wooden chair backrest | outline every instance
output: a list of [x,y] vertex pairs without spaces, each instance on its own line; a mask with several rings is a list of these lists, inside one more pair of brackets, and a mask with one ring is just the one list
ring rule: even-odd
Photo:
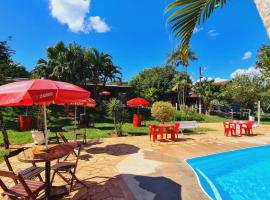
[[80,146],[76,148],[75,147],[74,152],[76,155],[75,167],[74,172],[75,172],[77,167],[80,155],[81,150],[81,146]]
[[68,141],[64,134],[63,133],[59,133],[59,135],[63,141],[64,143],[68,143]]
[[8,136],[8,134],[4,126],[2,126],[1,129],[2,134],[3,138],[3,141],[5,149],[9,149],[10,143]]
[[[31,199],[36,199],[36,195],[34,195],[26,183],[24,179],[21,175],[17,175],[12,171],[10,171],[0,170],[0,177],[1,177],[4,177],[9,178],[15,180],[19,180],[20,182],[23,186],[29,197],[33,198]],[[2,182],[1,178],[0,179],[0,185],[4,192],[5,191],[7,193],[13,194],[15,197],[17,195],[12,193],[15,193],[11,191],[10,191],[3,181]]]
[[14,171],[9,160],[9,158],[16,156],[20,153],[26,149],[24,148],[20,148],[9,152],[8,154],[4,156],[4,159],[8,168],[10,171]]
[[[25,150],[24,148],[21,148],[11,151],[6,155],[4,155],[4,160],[7,166],[9,171],[14,172],[13,168],[10,162],[9,158],[11,158],[18,155],[20,153]],[[17,179],[13,179],[14,183],[16,184],[18,183]]]

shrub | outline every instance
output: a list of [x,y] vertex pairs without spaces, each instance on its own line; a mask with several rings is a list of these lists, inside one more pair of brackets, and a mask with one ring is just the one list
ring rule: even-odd
[[158,101],[160,102],[156,102],[152,105],[151,112],[152,117],[153,117],[157,120],[163,123],[168,121],[172,118],[175,113],[175,109],[172,105],[171,103],[162,101]]
[[107,105],[107,113],[109,117],[113,119],[114,123],[115,131],[118,136],[122,136],[123,132],[122,127],[124,122],[128,116],[128,114],[126,110],[124,108],[120,100],[118,100],[114,98],[112,98]]
[[191,109],[184,109],[186,110],[177,111],[174,116],[175,120],[178,121],[203,121],[205,120],[205,116],[202,114],[197,113],[195,110]]

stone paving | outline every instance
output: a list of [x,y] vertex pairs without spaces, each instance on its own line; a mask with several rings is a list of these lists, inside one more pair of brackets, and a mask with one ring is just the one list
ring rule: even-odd
[[[62,199],[72,199],[77,200],[81,199],[108,200],[132,200],[136,199],[141,200],[175,200],[179,199],[188,200],[193,200],[195,199],[204,200],[208,199],[201,190],[192,171],[186,164],[184,160],[188,158],[245,147],[261,145],[270,143],[270,126],[263,125],[255,130],[255,136],[231,137],[224,137],[223,132],[223,125],[220,123],[213,123],[209,124],[199,124],[200,127],[209,128],[214,130],[200,133],[189,133],[185,135],[180,135],[180,141],[173,143],[151,143],[148,136],[137,136],[129,137],[109,138],[91,141],[84,148],[81,154],[77,170],[77,176],[87,184],[87,188],[77,184],[75,190],[68,196]],[[25,168],[27,164],[21,163],[15,158],[12,162],[14,166],[21,169]],[[54,184],[64,184],[57,176]],[[4,181],[12,185],[12,181]],[[6,168],[3,163],[0,168]]]

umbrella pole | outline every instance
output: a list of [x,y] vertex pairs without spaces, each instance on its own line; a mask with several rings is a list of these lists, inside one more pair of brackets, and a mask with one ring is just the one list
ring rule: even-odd
[[75,104],[75,114],[74,125],[74,129],[76,127],[77,121],[77,106]]
[[47,119],[46,106],[44,102],[43,106],[43,110],[44,120],[44,127],[45,141],[46,149],[48,149],[48,136],[47,123]]

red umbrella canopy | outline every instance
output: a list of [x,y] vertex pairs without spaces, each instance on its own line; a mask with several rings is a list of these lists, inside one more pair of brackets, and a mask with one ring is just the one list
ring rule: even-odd
[[81,106],[85,106],[91,108],[97,107],[96,106],[96,101],[94,99],[90,98],[86,99],[88,100],[82,100],[72,103],[70,103],[70,105]]
[[70,83],[49,80],[41,79],[33,80],[15,82],[0,86],[0,106],[30,106],[34,104],[45,104],[47,105],[51,103],[60,104],[82,100],[89,98],[90,92]]
[[103,91],[99,93],[99,95],[104,96],[108,96],[112,93],[108,91]]
[[146,107],[150,105],[150,103],[146,100],[143,98],[136,98],[129,100],[127,103],[128,106],[135,107]]

